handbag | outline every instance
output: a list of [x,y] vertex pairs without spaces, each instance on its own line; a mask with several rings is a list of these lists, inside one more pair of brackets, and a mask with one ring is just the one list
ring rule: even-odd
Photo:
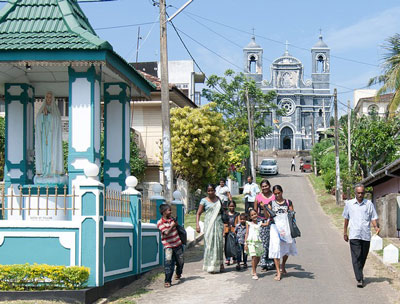
[[180,238],[183,245],[186,245],[187,243],[187,233],[184,227],[178,224],[176,226],[179,237]]
[[295,217],[295,212],[290,210],[288,210],[288,218],[291,235],[292,238],[301,237],[301,233],[297,225]]

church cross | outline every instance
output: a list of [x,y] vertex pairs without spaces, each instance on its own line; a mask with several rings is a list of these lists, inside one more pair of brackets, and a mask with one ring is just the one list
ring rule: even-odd
[[251,29],[252,31],[253,38],[255,35],[255,28],[254,27]]

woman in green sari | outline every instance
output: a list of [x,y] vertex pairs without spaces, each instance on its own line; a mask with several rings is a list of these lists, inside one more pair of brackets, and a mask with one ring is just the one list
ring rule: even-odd
[[204,257],[203,270],[212,273],[220,272],[224,269],[223,262],[223,223],[221,217],[221,210],[222,206],[220,201],[215,192],[215,186],[210,183],[207,187],[207,196],[201,200],[196,216],[196,230],[199,234],[200,230],[199,222],[201,214],[205,211],[204,230]]

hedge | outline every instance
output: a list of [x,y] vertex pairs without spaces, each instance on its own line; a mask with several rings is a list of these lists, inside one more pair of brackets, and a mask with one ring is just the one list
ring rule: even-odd
[[40,265],[36,264],[24,264],[20,265],[0,265],[0,290],[5,291],[14,290],[18,291],[31,290],[42,290],[65,289],[79,289],[84,287],[89,277],[90,270],[86,267],[78,266],[72,266],[68,267],[64,266],[54,266],[43,264]]

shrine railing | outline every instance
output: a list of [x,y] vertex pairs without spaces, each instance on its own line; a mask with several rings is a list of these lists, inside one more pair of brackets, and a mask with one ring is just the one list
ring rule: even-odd
[[157,217],[156,208],[156,204],[151,202],[149,199],[142,201],[142,216],[141,218],[143,223],[150,222],[150,220],[158,218]]
[[1,215],[0,219],[20,217],[22,219],[57,219],[64,220],[70,211],[74,216],[77,210],[79,210],[76,206],[77,195],[75,193],[75,187],[73,187],[71,192],[69,195],[67,185],[61,187],[19,186],[15,191],[13,187],[8,188],[7,193],[5,188],[3,186],[0,193]]
[[110,189],[106,189],[105,194],[104,214],[108,220],[112,220],[114,218],[130,217],[130,200],[128,195],[125,195],[118,191]]

